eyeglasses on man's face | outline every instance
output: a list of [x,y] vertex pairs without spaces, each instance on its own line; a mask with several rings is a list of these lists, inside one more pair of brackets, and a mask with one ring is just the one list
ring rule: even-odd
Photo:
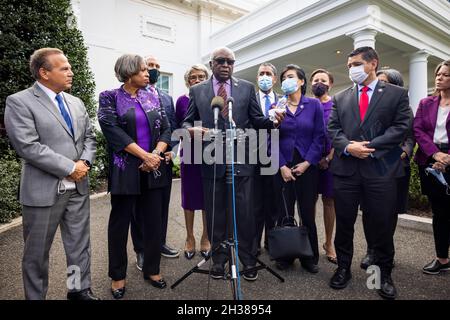
[[235,61],[236,60],[225,58],[215,58],[214,60],[217,64],[222,65],[224,65],[226,63],[229,65],[234,65]]

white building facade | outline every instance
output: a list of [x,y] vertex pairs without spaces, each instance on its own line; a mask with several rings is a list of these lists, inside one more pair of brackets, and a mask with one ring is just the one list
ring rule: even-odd
[[410,92],[411,105],[415,111],[420,99],[427,96],[434,86],[434,70],[438,63],[450,58],[450,3],[445,0],[261,0],[244,1],[234,0],[72,0],[74,11],[88,47],[90,65],[95,77],[98,92],[119,86],[113,71],[115,60],[123,53],[135,53],[145,56],[152,54],[159,58],[163,75],[158,85],[176,98],[187,91],[182,77],[189,66],[199,62],[208,63],[210,51],[219,46],[229,46],[236,54],[235,76],[254,82],[259,63],[271,61],[279,70],[289,63],[299,64],[309,75],[315,68],[325,68],[335,75],[334,93],[351,85],[346,67],[347,55],[353,48],[367,45],[376,48],[380,56],[380,67],[390,67],[400,71]]
[[157,85],[175,98],[187,92],[184,80],[184,74],[191,65],[201,62],[202,52],[208,51],[209,36],[257,7],[262,2],[257,0],[244,2],[237,0],[214,1],[210,0],[72,0],[72,7],[77,20],[78,28],[82,31],[88,50],[89,63],[95,79],[97,96],[102,91],[118,87],[120,84],[114,76],[114,64],[118,57],[125,53],[134,53],[144,56],[153,55],[157,57],[161,66],[161,77]]

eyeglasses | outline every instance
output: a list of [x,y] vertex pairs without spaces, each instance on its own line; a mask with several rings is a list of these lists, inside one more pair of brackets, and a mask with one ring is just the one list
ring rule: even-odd
[[189,76],[188,79],[188,80],[192,81],[193,80],[198,80],[202,81],[206,79],[206,76],[204,75],[191,75],[193,76]]
[[218,64],[222,65],[226,63],[225,62],[229,65],[234,65],[235,61],[236,60],[224,58],[215,58],[214,61]]

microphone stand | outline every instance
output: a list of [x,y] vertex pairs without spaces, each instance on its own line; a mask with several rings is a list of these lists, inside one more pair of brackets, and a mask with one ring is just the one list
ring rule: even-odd
[[[236,214],[234,180],[234,141],[236,138],[236,125],[232,117],[233,99],[229,98],[226,103],[228,104],[228,121],[229,129],[226,130],[226,163],[225,178],[227,194],[226,225],[228,239],[223,241],[210,251],[208,255],[190,270],[174,283],[170,288],[173,289],[189,276],[194,273],[198,273],[210,275],[213,274],[217,276],[223,276],[225,275],[215,274],[213,271],[201,269],[202,266],[211,258],[214,253],[221,248],[229,250],[229,272],[224,279],[229,279],[231,282],[234,300],[240,300],[240,282],[239,277],[244,271],[238,271],[238,254],[239,246],[236,240],[237,236],[235,232],[236,228]],[[246,271],[248,272],[264,269],[268,271],[282,282],[286,281],[282,277],[255,256],[255,259],[260,265]],[[214,122],[215,127],[214,131],[215,135],[219,132],[216,118]],[[248,254],[244,249],[240,249]],[[214,184],[216,180],[214,176]]]
[[240,275],[238,271],[238,249],[237,238],[235,234],[236,226],[236,211],[235,200],[234,177],[234,141],[236,133],[236,126],[232,117],[233,101],[227,100],[228,108],[228,117],[229,129],[227,129],[226,140],[226,164],[225,177],[227,193],[227,208],[226,212],[227,218],[227,224],[226,225],[228,236],[229,261],[229,273],[231,278],[231,282],[234,300],[239,300],[240,287],[239,278]]

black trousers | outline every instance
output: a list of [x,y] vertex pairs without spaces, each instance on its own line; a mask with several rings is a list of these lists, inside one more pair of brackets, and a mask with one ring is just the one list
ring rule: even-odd
[[256,175],[254,178],[254,203],[253,210],[255,218],[256,227],[257,247],[260,249],[263,231],[265,229],[264,246],[268,248],[267,232],[274,227],[278,217],[278,213],[274,202],[274,176],[264,175]]
[[161,221],[163,206],[162,199],[163,189],[148,189],[145,182],[145,173],[141,177],[141,195],[111,195],[111,212],[108,227],[109,272],[109,276],[114,280],[121,280],[126,278],[127,264],[127,250],[128,232],[133,215],[141,217],[141,226],[142,234],[144,259],[143,274],[147,276],[159,274],[160,272],[161,225]]
[[[161,245],[165,245],[166,240],[168,225],[169,208],[170,202],[172,183],[172,166],[166,166],[168,169],[168,173],[169,185],[166,187],[161,189],[162,191],[162,205],[163,203],[161,222],[162,222],[161,233]],[[144,248],[143,242],[142,219],[137,212],[133,216],[131,222],[131,234],[134,250],[137,253],[143,252]]]
[[[238,246],[239,258],[243,265],[248,266],[254,266],[256,263],[256,252],[257,248],[256,241],[256,230],[255,226],[254,213],[252,208],[253,204],[253,177],[246,176],[242,177],[236,176],[235,180],[236,222],[239,247]],[[204,197],[209,239],[212,244],[212,248],[216,248],[220,242],[228,239],[227,212],[227,208],[229,207],[227,193],[227,186],[225,182],[225,177],[216,179],[215,194],[215,210],[213,218],[213,197],[214,179],[203,179]],[[225,264],[229,257],[227,250],[223,248],[220,248],[213,253],[212,259],[214,263]]]
[[[431,205],[433,216],[433,233],[434,237],[436,254],[438,258],[447,259],[449,256],[450,232],[450,195],[446,195],[446,187],[441,184],[432,174],[426,175],[424,169],[425,171],[426,166],[420,166],[419,169],[420,179],[421,177],[422,192],[426,194]],[[448,180],[448,173],[446,177]]]
[[380,268],[386,272],[391,272],[395,252],[393,240],[393,230],[394,220],[397,216],[396,210],[397,182],[396,178],[388,178],[384,177],[373,179],[363,178],[358,170],[353,176],[348,177],[334,176],[334,184],[336,219],[336,228],[335,245],[338,261],[338,265],[343,268],[350,269],[353,256],[353,248],[354,226],[357,216],[358,208],[361,202],[363,202],[363,215],[367,215],[363,218],[363,223],[368,231],[376,258],[375,262]]
[[[278,216],[279,221],[286,216],[285,209],[281,192],[283,188],[288,212],[289,216],[295,217],[295,204],[297,200],[298,211],[302,221],[302,224],[308,228],[309,238],[314,256],[311,261],[316,265],[319,260],[318,238],[315,220],[315,206],[318,189],[319,174],[318,167],[311,165],[304,174],[297,176],[295,181],[286,183],[283,179],[280,172],[278,172],[274,179],[275,188],[277,195],[276,199]],[[289,163],[287,167],[291,167],[296,164],[304,161],[295,154],[293,163]],[[293,261],[284,261],[290,263]],[[305,260],[303,257],[301,260]]]

